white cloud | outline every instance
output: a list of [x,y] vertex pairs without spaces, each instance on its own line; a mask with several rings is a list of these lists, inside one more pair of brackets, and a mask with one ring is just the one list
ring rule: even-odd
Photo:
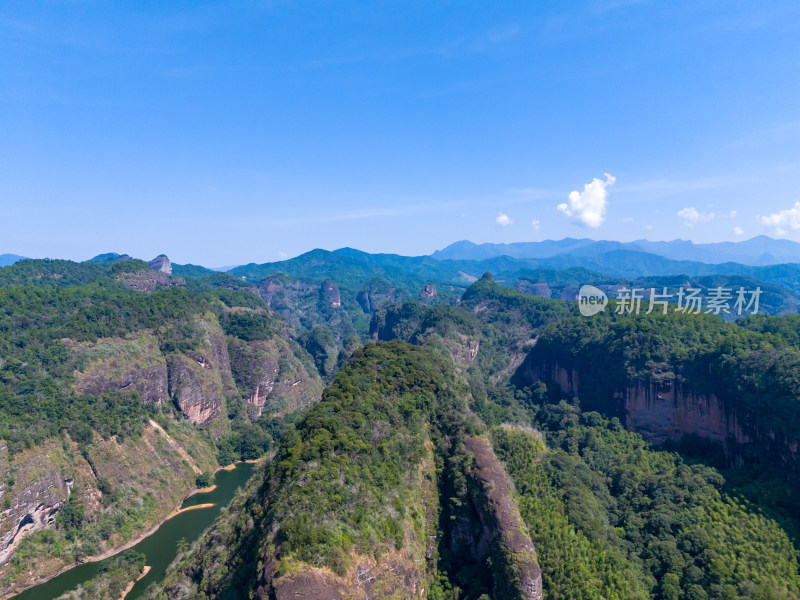
[[715,218],[716,214],[712,212],[708,213],[702,213],[693,207],[688,207],[678,211],[677,215],[683,219],[686,226],[691,227],[695,226],[699,223],[709,221]]
[[646,231],[650,231],[653,229],[653,225],[651,224],[645,225],[643,229]]
[[533,220],[531,224],[536,230],[539,230],[540,228],[540,221],[538,220]]
[[739,227],[737,226],[733,228],[733,231],[735,235],[740,236],[744,234],[744,231]]
[[625,224],[628,224],[633,222],[635,218],[631,217],[626,217],[628,218],[624,218],[622,222]]
[[606,181],[594,178],[591,183],[584,185],[584,192],[573,191],[568,195],[569,203],[558,204],[557,209],[573,219],[576,224],[595,228],[600,226],[605,219],[608,192],[607,188],[614,184],[616,178],[606,172]]
[[507,215],[505,213],[499,212],[495,220],[497,224],[503,226],[507,226],[513,224],[513,220]]
[[794,207],[766,216],[758,216],[763,226],[774,228],[775,235],[780,236],[786,235],[789,230],[796,231],[800,231],[800,202],[796,202]]

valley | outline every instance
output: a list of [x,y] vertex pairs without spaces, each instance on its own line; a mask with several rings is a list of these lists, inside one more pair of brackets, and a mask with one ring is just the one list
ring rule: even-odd
[[[482,260],[374,255],[346,249],[334,252],[316,251],[282,263],[237,267],[229,273],[172,264],[164,255],[149,263],[111,252],[87,262],[21,260],[0,269],[0,492],[0,596],[24,599],[111,597],[152,567],[131,589],[128,598],[291,598],[301,591],[317,598],[423,598],[453,600],[584,598],[724,599],[800,598],[800,514],[793,499],[798,485],[800,333],[792,287],[778,278],[765,285],[764,313],[733,321],[708,314],[619,313],[613,291],[636,280],[573,268],[539,268],[506,255]],[[610,291],[610,309],[592,317],[580,316],[574,294],[586,280]],[[708,286],[734,285],[739,267],[714,275]],[[673,273],[641,281],[659,283],[706,276]],[[264,459],[224,472],[222,465]],[[217,480],[218,489],[186,497]],[[99,563],[92,557],[131,550]],[[50,580],[17,596],[21,588]]]

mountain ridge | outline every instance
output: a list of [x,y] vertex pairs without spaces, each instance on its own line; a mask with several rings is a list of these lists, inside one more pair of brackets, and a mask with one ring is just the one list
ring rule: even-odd
[[760,235],[750,239],[736,242],[695,243],[689,240],[652,241],[641,239],[628,242],[609,240],[592,240],[588,238],[566,238],[559,240],[545,240],[536,242],[492,243],[476,244],[467,240],[456,242],[430,255],[437,259],[486,259],[504,255],[514,258],[552,258],[561,254],[590,255],[617,249],[634,250],[658,255],[673,260],[689,260],[711,264],[735,262],[751,266],[765,266],[784,263],[800,263],[800,243]]

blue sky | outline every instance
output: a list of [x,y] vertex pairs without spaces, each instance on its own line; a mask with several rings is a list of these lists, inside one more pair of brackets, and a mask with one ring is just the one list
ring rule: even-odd
[[586,2],[148,2],[4,2],[0,7],[0,252],[81,259],[111,250],[148,258],[164,251],[174,260],[214,266],[276,260],[318,247],[423,255],[457,240],[505,242],[552,238],[736,240],[764,233],[800,241],[800,72],[800,2],[631,2],[611,0]]

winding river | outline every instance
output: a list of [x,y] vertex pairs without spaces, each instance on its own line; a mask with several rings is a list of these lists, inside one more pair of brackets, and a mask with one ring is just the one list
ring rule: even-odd
[[[136,544],[132,548],[146,556],[146,564],[151,567],[150,571],[136,583],[125,599],[134,600],[141,597],[150,584],[161,581],[164,577],[168,566],[177,554],[178,542],[182,539],[191,544],[209,527],[221,511],[232,499],[237,489],[244,486],[252,474],[255,464],[237,463],[233,470],[220,470],[215,475],[216,489],[206,493],[198,493],[186,499],[181,506],[181,510],[197,506],[198,508],[177,514],[165,522],[153,533]],[[104,561],[85,563],[68,570],[48,581],[14,596],[11,600],[52,600],[96,576]],[[198,506],[207,504],[213,505],[205,507]]]

